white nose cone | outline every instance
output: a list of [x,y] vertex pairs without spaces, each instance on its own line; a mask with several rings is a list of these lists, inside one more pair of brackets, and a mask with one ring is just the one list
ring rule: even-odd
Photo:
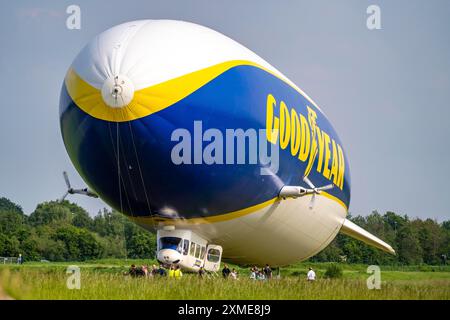
[[121,108],[126,106],[132,101],[134,94],[134,86],[130,79],[123,75],[119,75],[107,78],[102,87],[101,91],[103,100],[109,107],[116,108]]
[[170,264],[174,263],[178,263],[180,262],[182,257],[180,253],[175,250],[171,249],[163,249],[159,251],[158,252],[157,257],[159,261]]

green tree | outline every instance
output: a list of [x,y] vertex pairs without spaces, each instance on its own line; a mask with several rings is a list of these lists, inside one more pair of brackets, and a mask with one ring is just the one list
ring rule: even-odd
[[30,216],[28,220],[32,226],[38,226],[53,223],[51,222],[70,223],[71,221],[72,215],[69,209],[62,204],[55,201],[46,202],[39,204],[35,210]]
[[92,219],[87,212],[83,210],[84,211],[77,211],[73,213],[72,221],[72,225],[81,228],[92,230],[93,225],[93,221]]
[[97,240],[100,244],[103,249],[102,250],[102,258],[127,258],[127,254],[125,240],[123,237],[102,237],[98,236]]
[[448,221],[444,221],[442,224],[442,228],[447,231],[450,231],[450,220],[446,220]]
[[64,260],[80,260],[95,259],[101,257],[102,251],[101,245],[97,241],[93,235],[87,230],[77,228],[73,226],[65,226],[58,229],[54,235],[53,239],[57,241],[62,241],[65,245],[65,253]]
[[63,241],[59,240],[55,240],[47,238],[39,238],[38,245],[38,250],[42,258],[46,260],[53,261],[65,261],[67,256],[68,256],[67,252],[66,245]]
[[4,197],[0,197],[0,212],[3,211],[15,212],[20,214],[23,215],[23,212],[22,207],[17,204],[14,203],[8,199]]
[[408,219],[407,216],[402,217],[394,213],[395,212],[387,211],[383,217],[386,222],[395,232],[400,229],[406,224],[408,223]]
[[14,236],[7,236],[3,234],[0,234],[0,256],[11,257],[16,257],[19,255],[20,251],[20,243],[16,237]]
[[128,257],[133,258],[154,258],[156,248],[155,244],[156,240],[153,234],[144,231],[144,232],[140,231],[133,234],[129,240],[127,241],[127,245]]
[[12,235],[17,233],[24,225],[24,219],[25,221],[24,215],[16,211],[1,211],[0,209],[0,233],[7,235]]
[[93,226],[92,230],[102,236],[114,237],[118,237],[125,238],[125,226],[132,224],[128,219],[121,214],[116,211],[109,211],[106,209],[104,209],[103,212],[99,212],[93,221]]
[[41,259],[41,255],[38,249],[38,240],[35,235],[31,234],[29,236],[21,242],[20,247],[21,252],[25,261],[36,261],[40,259]]
[[427,219],[424,221],[417,219],[412,222],[418,232],[418,239],[420,243],[422,250],[422,258],[424,263],[431,264],[439,264],[441,261],[441,255],[444,254],[444,250],[443,250],[445,242],[445,232],[437,222],[431,219]]
[[398,253],[399,261],[404,264],[418,264],[422,263],[422,251],[419,240],[417,234],[410,224],[405,224],[398,232],[397,237],[397,241]]

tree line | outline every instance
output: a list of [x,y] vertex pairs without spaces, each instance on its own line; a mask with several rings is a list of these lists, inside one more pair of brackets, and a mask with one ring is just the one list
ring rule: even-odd
[[[105,258],[154,258],[156,249],[156,235],[141,228],[118,212],[105,209],[92,218],[84,208],[66,200],[62,202],[51,201],[39,204],[30,215],[25,215],[21,207],[5,198],[0,198],[0,256],[13,257],[22,254],[27,261],[47,260],[52,261],[80,261]],[[431,219],[414,219],[391,212],[381,214],[376,211],[365,217],[361,216],[347,217],[352,221],[390,244],[398,254],[393,256],[344,235],[339,234],[326,249],[309,260],[318,262],[327,261],[387,265],[401,264],[406,265],[428,264],[433,265],[446,263],[446,258],[450,256],[450,220],[440,223]]]
[[55,261],[81,261],[106,258],[154,258],[156,249],[156,236],[133,223],[120,213],[105,209],[92,218],[82,207],[66,200],[62,202],[52,201],[39,204],[30,215],[25,215],[21,207],[5,198],[0,198],[0,256],[7,257],[16,257],[21,253],[26,261],[38,261],[42,260]]
[[396,252],[395,256],[369,246],[359,241],[344,235],[340,234],[335,238],[327,248],[310,260],[319,262],[326,261],[357,263],[383,265],[411,265],[426,264],[433,265],[446,264],[449,257],[450,259],[450,219],[439,224],[436,220],[430,219],[422,220],[418,218],[412,219],[406,215],[402,216],[389,211],[382,215],[376,211],[365,217],[361,216],[347,217],[353,222],[370,232],[391,245]]

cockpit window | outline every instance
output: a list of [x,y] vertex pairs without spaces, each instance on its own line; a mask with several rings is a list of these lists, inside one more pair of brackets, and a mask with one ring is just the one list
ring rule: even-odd
[[209,261],[215,263],[219,262],[221,257],[221,254],[219,250],[211,248],[211,249],[208,250],[207,259]]
[[182,245],[181,238],[175,237],[161,237],[160,240],[160,250],[163,249],[171,249],[176,250],[181,253],[182,251]]

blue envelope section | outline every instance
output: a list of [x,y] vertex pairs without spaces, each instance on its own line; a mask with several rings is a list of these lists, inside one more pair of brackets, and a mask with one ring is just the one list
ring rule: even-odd
[[[275,198],[283,185],[299,185],[307,187],[301,179],[307,164],[291,154],[290,149],[280,150],[278,172],[274,175],[261,175],[261,164],[249,164],[247,155],[246,164],[186,164],[176,165],[171,158],[172,149],[179,141],[171,141],[172,131],[182,128],[188,130],[192,137],[192,163],[194,159],[194,139],[202,139],[194,136],[194,121],[201,121],[203,132],[212,127],[221,131],[225,139],[226,129],[266,129],[266,107],[268,93],[284,101],[286,105],[307,117],[307,105],[317,112],[317,125],[340,145],[342,145],[335,131],[324,115],[314,107],[296,90],[272,74],[253,66],[238,66],[228,70],[180,101],[154,114],[128,122],[110,122],[94,118],[76,106],[63,84],[60,105],[60,120],[63,139],[69,155],[76,168],[85,181],[111,206],[130,216],[147,216],[151,215],[186,219],[215,216],[251,207]],[[343,189],[335,187],[327,192],[348,206],[350,199],[350,178],[346,159]],[[308,178],[317,186],[329,184],[329,180],[316,170],[317,158]],[[204,149],[210,142],[203,142]]]

